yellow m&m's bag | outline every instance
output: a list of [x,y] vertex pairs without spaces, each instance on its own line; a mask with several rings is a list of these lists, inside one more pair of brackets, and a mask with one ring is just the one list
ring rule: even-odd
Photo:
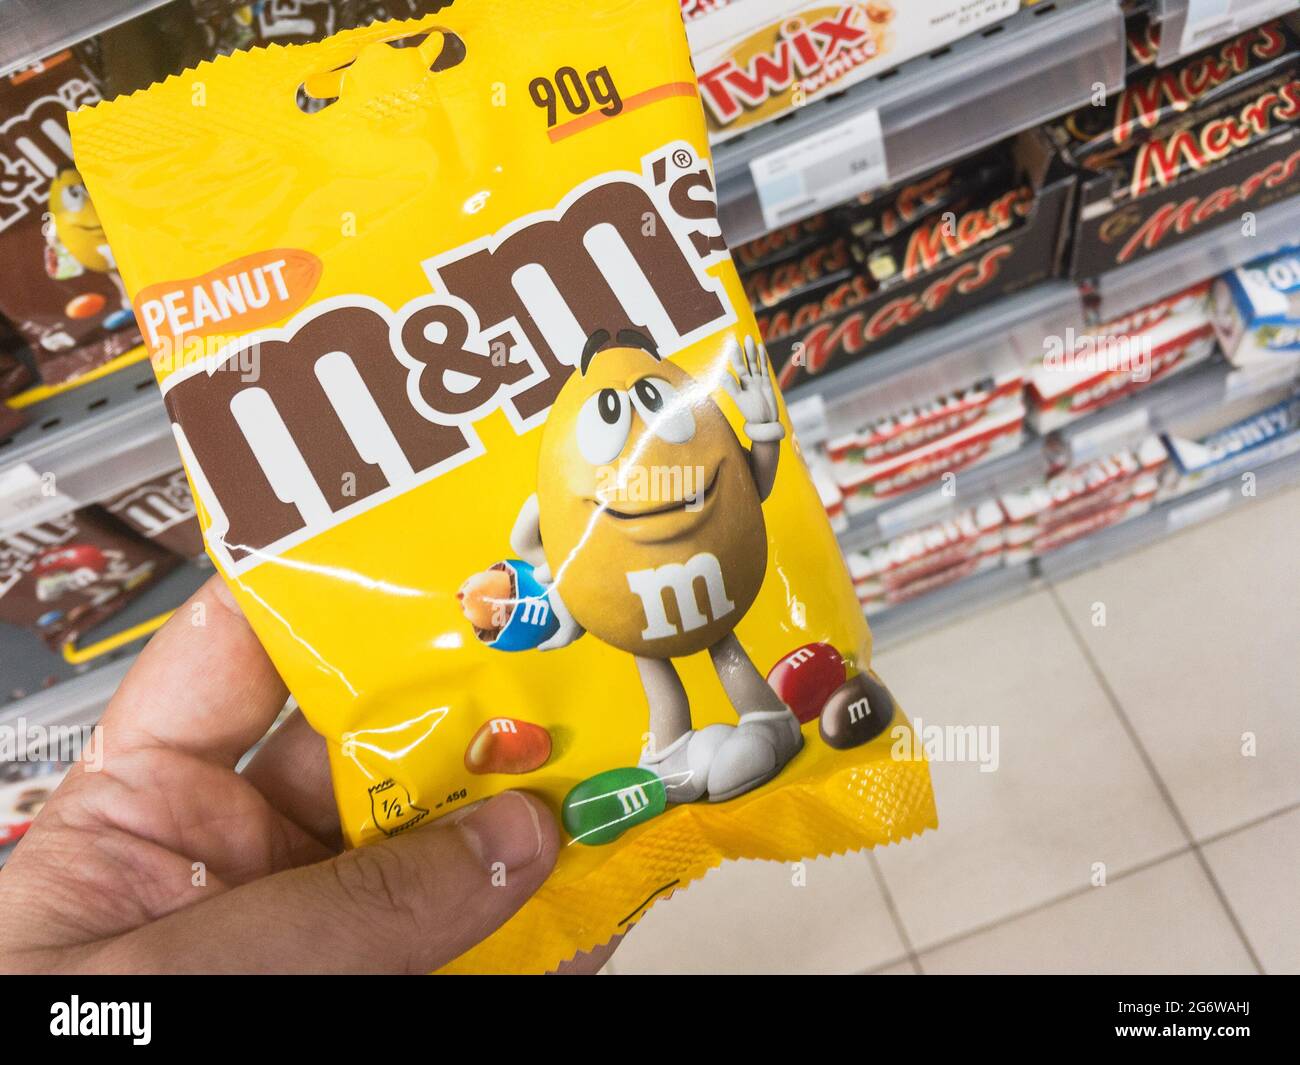
[[871,640],[842,559],[802,460],[719,225],[705,126],[676,0],[534,3],[457,4],[423,20],[375,25],[314,44],[242,52],[71,116],[75,150],[148,343],[214,561],[313,726],[327,738],[343,834],[352,846],[413,830],[505,788],[524,788],[549,802],[564,826],[564,850],[550,881],[508,924],[452,966],[464,970],[544,970],[627,929],[656,902],[727,858],[799,859],[900,840],[936,822],[926,762],[890,755],[907,723],[870,667]]

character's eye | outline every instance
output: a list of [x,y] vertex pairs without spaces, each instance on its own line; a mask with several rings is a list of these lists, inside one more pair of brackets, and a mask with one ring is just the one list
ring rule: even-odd
[[656,377],[646,377],[634,382],[631,392],[632,403],[652,433],[666,442],[680,444],[690,441],[695,434],[695,423],[687,397],[680,393],[666,380]]
[[582,456],[593,465],[602,465],[612,462],[622,451],[629,435],[631,424],[631,404],[626,393],[606,387],[589,398],[580,409],[577,420],[577,443]]
[[69,212],[77,212],[83,209],[87,203],[88,197],[84,185],[77,184],[64,187],[62,191],[62,204],[64,209]]

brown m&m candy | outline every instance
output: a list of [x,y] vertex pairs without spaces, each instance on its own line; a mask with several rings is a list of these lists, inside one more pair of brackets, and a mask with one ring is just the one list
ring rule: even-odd
[[825,643],[811,643],[789,653],[772,668],[767,677],[769,685],[794,713],[801,724],[816,719],[831,696],[845,682],[846,672],[844,662],[836,649]]
[[821,713],[819,729],[822,740],[835,749],[846,749],[858,746],[873,739],[887,728],[894,715],[894,701],[888,690],[869,673],[860,673],[847,681],[830,697]]
[[471,773],[480,774],[496,773],[519,774],[531,772],[542,767],[551,756],[552,744],[550,734],[545,728],[527,721],[510,718],[493,718],[484,723],[473,736],[465,752],[464,764]]

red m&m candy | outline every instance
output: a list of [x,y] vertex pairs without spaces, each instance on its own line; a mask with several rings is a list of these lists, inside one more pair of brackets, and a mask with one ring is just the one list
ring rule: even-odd
[[846,669],[842,658],[835,648],[825,643],[810,643],[788,654],[773,667],[767,677],[768,683],[802,723],[817,719],[825,703],[846,679]]

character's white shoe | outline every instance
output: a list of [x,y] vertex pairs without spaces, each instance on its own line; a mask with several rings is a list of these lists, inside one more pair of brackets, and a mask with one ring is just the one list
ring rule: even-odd
[[715,723],[702,729],[689,731],[662,750],[650,755],[644,753],[637,765],[657,774],[664,783],[668,803],[687,803],[696,801],[704,796],[708,788],[710,766],[717,752],[735,731],[735,727]]
[[778,711],[755,711],[742,715],[738,725],[713,756],[708,775],[708,799],[712,802],[723,802],[758,787],[774,777],[802,748],[803,739],[798,720],[789,709]]

